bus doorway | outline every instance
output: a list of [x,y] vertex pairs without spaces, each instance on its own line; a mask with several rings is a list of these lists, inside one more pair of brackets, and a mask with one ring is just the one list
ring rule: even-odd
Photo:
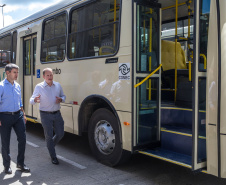
[[134,91],[134,112],[136,113],[134,117],[135,122],[134,135],[134,149],[141,153],[187,167],[194,170],[205,169],[206,165],[206,91],[207,48],[209,13],[210,2],[202,0],[194,1],[168,1],[160,0],[156,3],[144,1],[138,1],[134,0],[134,23],[136,30],[134,30],[134,86],[136,87]]
[[33,107],[29,102],[31,95],[32,97],[33,89],[33,79],[35,76],[35,72],[36,54],[37,36],[38,35],[34,35],[26,37],[25,37],[23,41],[23,82],[24,86],[23,87],[23,102],[24,108],[26,115],[32,116],[33,118]]

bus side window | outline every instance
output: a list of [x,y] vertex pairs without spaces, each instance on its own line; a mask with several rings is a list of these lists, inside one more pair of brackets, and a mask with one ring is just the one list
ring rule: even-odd
[[120,5],[120,0],[113,1],[105,0],[98,0],[94,2],[79,8],[72,11],[70,15],[70,20],[69,39],[68,43],[69,43],[68,55],[70,59],[87,57],[105,55],[111,55],[116,53],[118,45],[118,32]]
[[49,19],[44,21],[44,25],[42,42],[41,51],[41,61],[44,62],[56,61],[60,61],[64,60],[65,55],[66,37],[66,15],[67,14],[63,13],[62,14],[52,17]]

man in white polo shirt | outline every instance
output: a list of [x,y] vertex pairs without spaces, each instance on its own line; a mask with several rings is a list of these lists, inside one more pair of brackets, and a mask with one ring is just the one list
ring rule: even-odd
[[[65,102],[66,97],[63,92],[63,90],[61,86],[58,82],[53,81],[53,73],[51,68],[46,68],[43,70],[43,74],[44,82],[37,84],[34,91],[32,96],[30,99],[30,103],[34,105],[36,103],[40,103],[39,107],[42,125],[43,127],[46,141],[48,150],[53,164],[59,164],[59,162],[56,156],[55,147],[56,144],[61,140],[64,135],[64,121],[61,115],[60,110],[60,104],[61,102]],[[53,130],[55,134],[53,137]]]

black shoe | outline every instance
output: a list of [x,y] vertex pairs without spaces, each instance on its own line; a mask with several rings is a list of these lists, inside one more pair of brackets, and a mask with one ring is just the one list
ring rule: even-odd
[[10,167],[5,167],[4,172],[7,174],[12,174],[12,171]]
[[59,163],[59,162],[57,158],[58,157],[54,157],[53,159],[52,157],[52,163],[56,165],[60,164]]
[[17,164],[17,168],[19,168],[22,172],[29,173],[30,171],[30,170],[25,164],[23,165]]

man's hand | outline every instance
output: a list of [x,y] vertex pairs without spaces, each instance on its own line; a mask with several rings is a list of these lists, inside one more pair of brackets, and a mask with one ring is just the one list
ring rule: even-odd
[[62,102],[62,98],[56,96],[56,103],[58,104]]
[[23,115],[25,123],[25,125],[27,121],[25,113],[23,109],[23,107],[21,107],[21,111],[23,112]]
[[27,121],[26,116],[24,113],[24,117],[25,125]]
[[0,122],[0,127],[1,125],[1,120]]
[[35,103],[40,103],[40,97],[41,95],[37,96],[36,96],[34,100]]

